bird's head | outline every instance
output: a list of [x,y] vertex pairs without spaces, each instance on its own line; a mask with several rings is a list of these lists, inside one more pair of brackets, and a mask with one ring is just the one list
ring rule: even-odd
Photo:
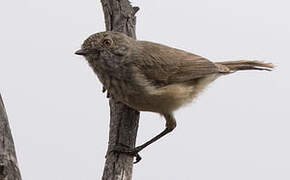
[[118,57],[127,55],[130,50],[131,44],[135,40],[131,38],[122,33],[115,32],[109,31],[105,31],[107,32],[102,32],[96,33],[90,36],[86,39],[82,45],[80,50],[76,51],[75,54],[84,56],[88,61],[97,61],[100,59],[109,59],[118,56]]

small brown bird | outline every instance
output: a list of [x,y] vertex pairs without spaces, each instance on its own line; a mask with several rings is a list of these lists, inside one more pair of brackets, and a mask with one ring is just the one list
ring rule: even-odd
[[212,62],[205,58],[188,52],[152,42],[135,40],[122,33],[107,31],[94,34],[84,41],[80,50],[76,51],[75,54],[84,56],[98,77],[101,82],[112,98],[129,106],[139,111],[149,111],[159,113],[165,117],[166,122],[166,126],[165,130],[144,144],[133,149],[122,150],[122,152],[130,154],[137,157],[137,162],[141,159],[138,153],[147,146],[173,130],[176,126],[176,121],[172,113],[182,106],[190,102],[210,83],[222,75],[226,75],[241,70],[266,70],[270,71],[274,66],[270,63],[265,63],[258,61],[252,61],[244,60],[238,61]]

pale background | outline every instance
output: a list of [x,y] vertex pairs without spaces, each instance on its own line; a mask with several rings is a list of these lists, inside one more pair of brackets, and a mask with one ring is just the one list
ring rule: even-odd
[[[290,180],[290,154],[289,81],[290,13],[289,9],[290,3],[285,0],[197,0],[191,1],[185,0],[173,1],[136,0],[132,3],[142,9],[137,13],[137,38],[149,40],[180,48],[206,57],[214,61],[248,59],[256,59],[269,61],[278,65],[274,72],[242,72],[220,78],[207,89],[196,102],[176,112],[178,126],[173,133],[141,152],[143,159],[140,163],[134,166],[134,179],[143,180],[153,179],[160,180]],[[101,92],[102,87],[82,57],[74,55],[74,51],[78,49],[85,38],[93,33],[104,30],[103,14],[100,2],[95,0],[46,0],[13,0],[0,2],[0,20],[1,24],[0,35],[0,88],[7,110],[16,146],[19,163],[24,180],[86,180],[101,179],[108,138],[109,111],[108,100]],[[141,117],[137,144],[142,143],[163,130],[164,122],[159,115],[151,113],[141,113]]]

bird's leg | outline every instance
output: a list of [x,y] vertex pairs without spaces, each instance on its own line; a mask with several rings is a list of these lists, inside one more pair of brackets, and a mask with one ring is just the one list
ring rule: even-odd
[[143,144],[132,149],[123,145],[118,145],[111,151],[119,153],[124,153],[136,157],[136,161],[133,163],[137,163],[141,160],[141,156],[138,153],[146,147],[159,139],[173,130],[176,126],[176,122],[174,117],[171,113],[167,113],[162,115],[165,117],[166,123],[166,128],[159,134]]

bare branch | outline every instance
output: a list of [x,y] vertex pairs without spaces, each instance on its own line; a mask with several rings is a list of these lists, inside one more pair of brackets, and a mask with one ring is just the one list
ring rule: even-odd
[[[134,148],[135,146],[139,120],[139,112],[121,103],[117,103],[112,99],[110,99],[110,128],[108,148],[106,157],[106,161],[103,174],[102,180],[132,180],[133,157],[124,154],[110,153],[113,147],[118,144],[122,144],[129,147]],[[136,20],[135,14],[140,9],[137,7],[132,7],[128,0],[101,0],[105,17],[106,29],[111,31],[115,31],[124,33],[131,37],[136,38],[135,30]]]
[[0,95],[0,179],[3,180],[21,180],[21,177],[17,162],[17,161],[14,144],[10,129],[7,115],[1,94]]

